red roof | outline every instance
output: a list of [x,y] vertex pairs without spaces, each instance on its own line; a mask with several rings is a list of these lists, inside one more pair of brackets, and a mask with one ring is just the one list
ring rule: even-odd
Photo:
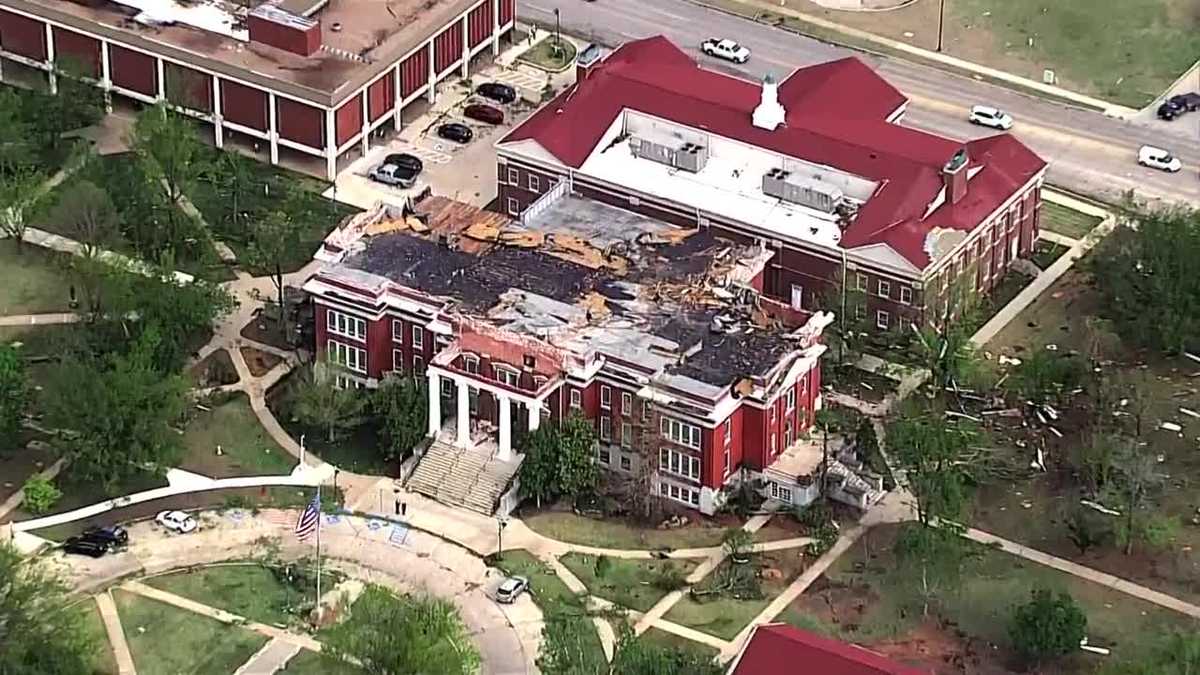
[[931,675],[931,671],[904,666],[859,646],[822,637],[785,624],[769,624],[756,627],[729,675]]
[[[507,135],[504,142],[532,139],[569,167],[580,167],[622,109],[629,108],[801,159],[835,167],[880,182],[880,187],[843,234],[842,244],[846,249],[885,242],[920,269],[930,263],[924,244],[926,236],[934,227],[969,231],[1044,167],[1045,162],[1008,134],[964,143],[887,122],[888,118],[907,102],[907,98],[855,57],[847,58],[796,70],[778,86],[779,101],[787,111],[786,124],[772,132],[753,126],[751,119],[761,95],[761,84],[701,68],[692,58],[661,36],[626,43],[592,68],[588,76],[550,102]],[[970,158],[969,168],[983,167],[970,181],[967,195],[955,205],[946,204],[926,216],[925,210],[942,188],[941,168],[964,146]]]

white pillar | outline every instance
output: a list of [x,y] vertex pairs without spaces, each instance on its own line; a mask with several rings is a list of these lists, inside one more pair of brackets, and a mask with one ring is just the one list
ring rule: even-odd
[[438,374],[432,371],[427,371],[428,385],[428,425],[427,435],[436,438],[440,428],[440,419],[441,415],[440,406],[441,387],[440,386],[440,378]]
[[401,62],[396,65],[393,73],[394,105],[393,111],[394,117],[394,131],[400,131],[402,124],[401,114],[403,97],[402,94],[402,85]]
[[434,47],[436,40],[432,38],[429,43],[428,54],[428,85],[426,94],[427,100],[431,104],[435,102],[435,86],[437,74],[436,69],[436,53]]
[[540,424],[542,405],[538,402],[534,402],[528,405],[528,429],[531,433],[539,428]]
[[367,156],[369,152],[369,135],[370,123],[368,87],[364,89],[361,95],[362,124],[361,135],[361,152],[363,157]]
[[214,143],[217,148],[223,148],[223,118],[221,110],[221,97],[220,80],[215,74],[212,78],[212,104],[214,131]]
[[104,93],[105,109],[107,113],[112,113],[111,88],[112,88],[109,43],[102,39],[100,43],[101,49],[101,74],[100,85]]
[[155,60],[156,66],[157,98],[160,102],[166,99],[165,77],[165,64],[162,58]]
[[500,394],[497,398],[500,412],[499,419],[499,449],[497,457],[502,461],[508,461],[511,457],[511,400],[506,396]]
[[469,430],[470,412],[468,394],[468,386],[465,380],[455,380],[457,389],[456,445],[465,448],[470,446],[470,434]]
[[335,117],[333,109],[327,109],[325,116],[325,129],[327,173],[327,180],[332,181],[336,180],[337,166],[337,149],[336,136]]
[[45,35],[48,71],[48,78],[49,92],[56,95],[58,90],[57,83],[55,44],[53,34],[53,28],[48,22],[45,26]]
[[276,98],[274,93],[268,92],[268,137],[270,153],[270,163],[274,165],[278,164],[279,158],[278,136],[277,125],[277,111]]
[[468,23],[469,12],[463,15],[462,20],[462,38],[463,42],[462,47],[461,77],[465,79],[469,76],[470,42],[469,21]]
[[492,55],[494,59],[499,55],[500,47],[499,43],[500,31],[499,17],[501,0],[491,0],[492,4]]

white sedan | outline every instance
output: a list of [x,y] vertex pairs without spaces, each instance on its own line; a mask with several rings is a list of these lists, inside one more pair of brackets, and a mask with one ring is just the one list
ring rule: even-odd
[[701,43],[701,51],[705,54],[738,63],[746,63],[750,57],[751,53],[749,49],[739,44],[735,41],[728,39],[711,38]]
[[181,511],[164,511],[157,514],[155,521],[166,529],[177,533],[184,534],[190,533],[196,530],[198,526],[197,520],[190,515]]
[[976,105],[971,108],[968,117],[968,119],[971,123],[1003,131],[1007,131],[1013,128],[1014,122],[1012,117],[1008,114],[998,109],[988,106]]

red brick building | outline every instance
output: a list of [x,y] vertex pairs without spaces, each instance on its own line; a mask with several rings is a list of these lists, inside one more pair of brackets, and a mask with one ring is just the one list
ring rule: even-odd
[[831,639],[781,623],[756,626],[752,631],[740,654],[733,660],[728,675],[789,675],[810,673],[814,675],[933,675],[931,670],[906,666],[884,656],[859,646]]
[[682,226],[707,228],[738,241],[759,242],[776,252],[764,274],[764,293],[805,311],[815,308],[832,279],[867,294],[866,304],[852,309],[882,329],[901,328],[922,318],[956,280],[974,291],[990,291],[1016,258],[1030,253],[1039,234],[1040,189],[1047,164],[1008,133],[962,143],[899,125],[908,100],[859,60],[849,58],[796,70],[781,81],[752,82],[704,68],[662,37],[627,43],[605,57],[593,48],[580,57],[577,82],[498,142],[497,179],[501,206],[516,217],[562,182],[570,192]]
[[516,0],[400,0],[386,3],[363,0],[269,0],[251,7],[215,0],[180,2],[176,0],[0,0],[0,77],[9,82],[55,90],[60,74],[54,66],[70,59],[106,93],[145,103],[166,100],[211,125],[218,148],[233,134],[268,148],[270,161],[277,164],[281,152],[322,160],[321,172],[332,180],[340,156],[367,152],[372,132],[401,127],[405,107],[423,96],[433,101],[435,83],[453,76],[466,76],[471,58],[487,50],[496,55],[501,37],[512,29]]
[[[820,448],[806,438],[821,403],[821,336],[831,314],[800,312],[758,294],[771,250],[720,238],[711,230],[684,230],[586,199],[564,195],[540,207],[538,217],[517,221],[438,197],[427,197],[407,219],[393,206],[355,216],[330,235],[318,257],[329,263],[305,284],[317,311],[317,348],[339,367],[342,384],[371,387],[391,373],[428,378],[430,434],[435,440],[408,484],[412,489],[491,513],[519,467],[519,436],[576,411],[592,422],[598,438],[597,462],[618,475],[649,477],[649,488],[665,498],[710,514],[724,501],[726,487],[751,478],[773,499],[800,505],[816,497]],[[474,500],[452,486],[465,481],[477,491],[482,480],[496,485]],[[863,505],[878,497],[878,483],[856,493]]]

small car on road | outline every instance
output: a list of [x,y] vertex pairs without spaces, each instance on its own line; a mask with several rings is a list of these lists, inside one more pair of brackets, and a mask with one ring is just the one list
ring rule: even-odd
[[969,110],[968,121],[974,124],[1004,131],[1011,130],[1014,124],[1013,118],[1008,114],[994,107],[979,105],[975,105]]
[[1168,150],[1147,145],[1139,149],[1137,161],[1141,165],[1167,172],[1174,173],[1181,170],[1182,164],[1178,157],[1173,156]]
[[109,527],[91,527],[83,531],[79,537],[84,540],[96,543],[107,547],[111,550],[123,548],[128,545],[128,533],[123,527],[113,525]]
[[408,153],[396,153],[387,155],[382,163],[369,171],[368,176],[371,180],[388,185],[398,186],[402,188],[409,188],[414,184],[417,177],[423,169],[423,162],[418,158]]
[[392,164],[412,171],[418,174],[423,170],[423,163],[417,156],[407,153],[394,153],[386,155],[383,164]]
[[181,534],[186,534],[195,531],[198,527],[198,523],[196,519],[183,511],[163,511],[157,514],[155,519],[158,524],[170,531]]
[[743,64],[749,60],[751,53],[749,49],[730,39],[710,38],[701,43],[701,51],[707,55]]
[[437,136],[460,144],[465,144],[470,142],[473,138],[473,130],[465,124],[454,122],[439,125],[436,131]]
[[94,558],[100,558],[113,549],[104,544],[78,536],[74,536],[67,539],[61,547],[64,553],[76,555],[83,555]]
[[504,112],[494,106],[483,104],[473,104],[465,107],[463,111],[463,115],[468,118],[494,125],[500,125],[504,123]]
[[507,578],[501,583],[496,592],[496,601],[505,604],[512,604],[523,593],[528,589],[529,583],[527,577],[517,576]]
[[1157,109],[1156,114],[1159,119],[1170,121],[1189,112],[1200,110],[1200,93],[1190,92],[1172,96],[1163,102]]
[[517,96],[515,88],[510,85],[498,82],[488,82],[479,85],[475,91],[479,96],[504,104],[508,104],[512,103],[516,100]]

